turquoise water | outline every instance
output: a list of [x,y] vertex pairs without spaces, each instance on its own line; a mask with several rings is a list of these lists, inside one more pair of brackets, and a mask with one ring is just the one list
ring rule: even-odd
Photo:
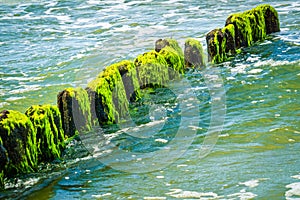
[[[55,104],[57,93],[67,87],[84,86],[108,65],[124,59],[134,59],[137,55],[154,48],[154,42],[160,38],[171,37],[179,41],[182,48],[186,38],[191,37],[199,38],[206,49],[205,34],[214,28],[223,27],[229,14],[250,9],[261,3],[269,3],[277,9],[281,24],[281,32],[273,34],[265,41],[245,50],[233,60],[216,66],[208,66],[208,75],[197,70],[189,71],[184,78],[189,84],[173,83],[168,88],[151,91],[142,105],[132,105],[132,117],[135,123],[134,127],[128,128],[120,125],[119,132],[94,140],[100,131],[114,132],[114,127],[96,131],[81,144],[73,144],[62,163],[43,166],[40,172],[8,181],[7,191],[0,193],[0,198],[42,199],[295,199],[300,196],[300,123],[300,3],[293,1],[227,1],[180,1],[176,0],[164,1],[89,1],[20,1],[16,3],[0,0],[0,109],[16,109],[23,112],[32,104]],[[218,134],[216,144],[207,157],[201,158],[203,143],[209,134],[210,125],[217,121],[222,122],[222,132]],[[214,90],[208,86],[213,82],[224,94],[218,103],[214,103]],[[101,150],[108,153],[88,155],[86,149],[91,150],[97,144]],[[175,151],[168,152],[166,148],[172,141],[177,142],[180,152]],[[178,136],[181,130],[183,134],[194,133],[193,137]],[[155,166],[148,163],[153,159],[159,159]]]

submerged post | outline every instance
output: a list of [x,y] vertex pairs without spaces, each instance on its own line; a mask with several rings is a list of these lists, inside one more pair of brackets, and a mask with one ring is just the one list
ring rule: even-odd
[[226,61],[235,54],[237,50],[243,47],[247,47],[253,45],[255,42],[264,40],[268,34],[280,31],[280,25],[277,11],[273,7],[269,5],[261,5],[253,9],[246,11],[242,13],[233,14],[228,17],[226,21],[225,27],[222,29],[216,29],[211,31],[206,35],[206,39],[208,48],[209,61],[213,63],[220,63]]

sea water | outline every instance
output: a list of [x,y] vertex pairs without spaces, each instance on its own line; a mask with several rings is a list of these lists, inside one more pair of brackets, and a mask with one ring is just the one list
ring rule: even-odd
[[294,199],[300,196],[300,43],[300,3],[296,1],[268,1],[252,0],[247,2],[238,0],[202,1],[159,0],[135,1],[126,0],[114,1],[81,0],[73,1],[66,0],[62,1],[26,0],[12,1],[0,0],[0,110],[13,109],[23,112],[33,104],[56,104],[57,93],[67,87],[83,87],[108,65],[126,59],[132,60],[140,54],[153,49],[156,40],[162,38],[175,38],[183,48],[184,42],[189,37],[198,38],[206,49],[205,35],[212,29],[223,27],[226,19],[231,13],[242,12],[263,3],[270,3],[278,12],[282,31],[272,34],[264,41],[244,50],[232,60],[215,66],[208,64],[205,72],[198,70],[190,70],[183,78],[188,84],[173,83],[167,88],[160,88],[151,92],[140,106],[133,105],[132,112],[133,126],[108,127],[94,131],[83,143],[71,143],[64,161],[43,166],[39,172],[8,181],[6,185],[7,190],[0,193],[0,198],[43,199]]

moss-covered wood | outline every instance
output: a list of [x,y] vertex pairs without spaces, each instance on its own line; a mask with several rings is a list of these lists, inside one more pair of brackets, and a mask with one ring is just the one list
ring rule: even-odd
[[183,52],[179,45],[177,41],[173,39],[160,39],[156,41],[155,46],[155,51],[162,55],[166,61],[168,65],[169,71],[169,78],[170,80],[174,79],[180,75],[180,74],[184,74],[185,69]]
[[213,63],[219,63],[227,60],[231,57],[236,54],[235,35],[235,30],[234,25],[230,24],[228,25],[222,29],[216,29],[208,33],[206,37],[207,41],[208,47],[209,60]]
[[163,86],[169,81],[168,64],[164,57],[159,53],[155,51],[150,51],[138,56],[135,60],[134,63],[136,67],[140,86],[141,88],[154,87],[159,87]]
[[87,91],[81,88],[67,88],[58,94],[57,99],[57,103],[62,119],[63,129],[65,133],[68,137],[71,137],[78,133],[78,131],[82,132],[91,130],[91,112],[90,103]]
[[94,99],[94,108],[100,125],[117,123],[124,118],[126,118],[128,114],[128,106],[129,102],[128,102],[125,89],[123,84],[121,75],[119,69],[119,64],[114,64],[107,67],[104,71],[99,74],[97,78],[90,83],[88,85],[89,94],[92,94]]
[[175,39],[167,38],[165,39],[160,39],[155,42],[155,50],[156,52],[160,52],[163,48],[168,46],[175,50],[180,57],[184,57],[183,52],[178,43]]
[[29,118],[25,115],[19,112],[11,110],[5,110],[0,113],[0,147],[1,161],[0,168],[1,180],[4,176],[7,177],[11,177],[16,175],[22,173],[32,172],[36,170],[38,163],[38,158],[36,138],[36,133],[34,129],[33,125]]
[[8,164],[9,160],[8,153],[6,149],[4,148],[1,138],[0,139],[0,162],[1,160],[0,165],[0,190],[4,188],[4,177],[5,179],[4,174],[5,166]]
[[203,67],[205,64],[205,60],[203,50],[201,43],[197,40],[192,38],[190,38],[185,41],[184,57],[185,67],[188,68]]
[[213,30],[206,35],[206,39],[208,48],[209,61],[213,63],[219,63],[228,60],[231,56],[235,54],[238,49],[242,47],[247,47],[253,45],[255,42],[264,40],[266,37],[266,35],[275,32],[280,31],[278,15],[277,11],[273,7],[269,5],[261,5],[251,10],[240,13],[233,14],[228,17],[226,21],[225,27],[222,29],[217,29]]
[[141,98],[141,93],[138,79],[136,69],[132,61],[126,60],[125,60],[118,63],[116,63],[117,67],[122,78],[123,85],[126,92],[126,96],[128,101],[136,101]]
[[34,105],[27,109],[25,114],[28,116],[32,123],[36,133],[36,141],[38,156],[38,161],[43,162],[52,161],[53,159],[60,158],[62,151],[65,147],[64,140],[64,133],[62,127],[61,116],[57,106],[45,105]]

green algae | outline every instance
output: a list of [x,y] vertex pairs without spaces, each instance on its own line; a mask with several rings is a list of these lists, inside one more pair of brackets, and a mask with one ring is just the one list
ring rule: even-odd
[[197,40],[193,38],[188,38],[187,40],[186,38],[185,45],[184,56],[185,64],[186,68],[193,68],[200,67],[205,65],[205,59],[202,45],[201,45],[200,41]]
[[65,134],[69,137],[80,134],[78,132],[83,132],[90,131],[92,126],[91,119],[91,113],[89,97],[87,91],[82,88],[68,88],[58,94],[57,104],[61,114],[62,118],[63,127]]
[[120,62],[115,64],[117,67],[122,78],[122,81],[126,92],[127,100],[130,101],[138,101],[141,97],[141,93],[139,84],[136,70],[135,66],[132,61],[126,60]]
[[37,168],[38,160],[37,155],[38,157],[36,142],[36,133],[34,129],[33,125],[30,120],[27,116],[19,112],[11,110],[0,112],[0,136],[3,146],[7,151],[9,161],[5,166],[3,170],[4,176],[9,177],[18,174],[22,173],[33,172]]
[[213,63],[220,63],[229,60],[232,56],[240,51],[239,49],[243,47],[248,47],[259,41],[263,41],[269,33],[280,31],[279,25],[278,14],[274,8],[269,5],[265,4],[266,5],[261,5],[251,10],[246,11],[242,13],[233,14],[228,17],[226,21],[225,27],[222,29],[216,29],[208,33],[206,37],[208,48],[209,60]]
[[172,79],[176,76],[169,71],[179,74],[184,74],[183,53],[176,40],[170,39],[165,39],[162,48],[159,52],[151,51],[138,56],[134,61],[125,60],[108,66],[104,71],[99,74],[97,78],[88,84],[87,90],[91,104],[92,116],[92,120],[97,119],[100,125],[113,124],[127,119],[129,114],[129,102],[138,101],[141,97],[140,89],[151,87],[162,87],[171,79]]
[[168,65],[169,71],[169,79],[172,80],[179,77],[180,74],[184,74],[185,70],[184,59],[182,56],[180,56],[176,50],[169,46],[167,46],[160,50],[159,54],[163,56],[166,61]]
[[88,95],[86,91],[82,88],[78,87],[79,88],[67,88],[66,91],[70,94],[71,98],[73,98],[72,104],[74,109],[73,110],[73,117],[78,119],[76,121],[76,126],[79,131],[90,131],[91,129],[91,114],[90,103]]
[[212,63],[219,63],[225,61],[229,59],[234,55],[236,54],[235,36],[234,25],[230,24],[221,29],[216,29],[210,32],[207,36],[208,49],[209,59]]
[[267,34],[279,31],[279,25],[278,14],[276,10],[271,6],[267,4],[263,4],[265,5],[260,5],[253,9],[240,13],[230,15],[226,21],[226,25],[233,24],[235,27],[236,42],[237,48],[244,47],[252,46],[254,42],[261,41],[265,39]]
[[275,8],[271,6],[268,4],[264,4],[257,6],[256,10],[261,10],[264,16],[266,29],[266,34],[270,34],[275,32],[279,32],[280,30],[280,23],[278,14]]
[[167,38],[166,41],[170,44],[167,46],[169,46],[177,52],[177,53],[180,57],[184,57],[183,51],[182,50],[177,41],[174,39]]
[[34,105],[27,109],[25,114],[28,116],[32,123],[36,132],[36,141],[38,154],[38,158],[39,162],[50,161],[57,158],[61,158],[61,153],[65,146],[64,141],[64,133],[62,127],[61,116],[59,110],[57,106],[45,105]]
[[160,52],[164,47],[168,46],[175,50],[180,57],[184,57],[183,52],[178,43],[175,39],[169,38],[165,38],[167,39],[160,39],[156,41],[155,46],[155,50],[156,52]]
[[262,9],[259,8],[261,7],[258,7],[254,9],[246,12],[245,13],[247,16],[250,22],[252,37],[253,42],[259,41],[263,41],[266,37],[267,36],[265,20],[264,13]]
[[223,56],[226,56],[226,59],[236,54],[235,36],[235,30],[234,25],[230,24],[226,26],[222,29],[222,32],[225,36],[225,40],[226,41],[222,42],[222,47],[223,53],[222,51]]
[[164,57],[160,54],[155,51],[150,51],[138,56],[134,61],[134,63],[136,67],[140,85],[141,88],[152,87],[161,87],[163,86],[169,81],[168,64]]
[[119,122],[122,118],[126,118],[128,113],[128,106],[129,102],[128,102],[125,89],[123,84],[121,75],[118,68],[118,64],[114,64],[107,67],[104,71],[99,74],[97,78],[88,84],[88,87],[90,90],[95,92],[95,111],[100,125],[113,124]]
[[169,79],[171,80],[179,77],[181,75],[179,74],[184,74],[185,69],[184,62],[184,56],[182,50],[179,45],[177,41],[174,39],[168,38],[166,39],[160,39],[156,41],[155,46],[155,51],[162,55],[168,64],[169,72]]
[[235,31],[236,39],[235,37],[236,47],[238,48],[242,47],[246,47],[251,46],[253,39],[252,35],[252,31],[250,21],[248,15],[249,14],[241,13],[237,13],[239,14],[234,14],[229,17],[225,25],[232,24],[235,26]]

